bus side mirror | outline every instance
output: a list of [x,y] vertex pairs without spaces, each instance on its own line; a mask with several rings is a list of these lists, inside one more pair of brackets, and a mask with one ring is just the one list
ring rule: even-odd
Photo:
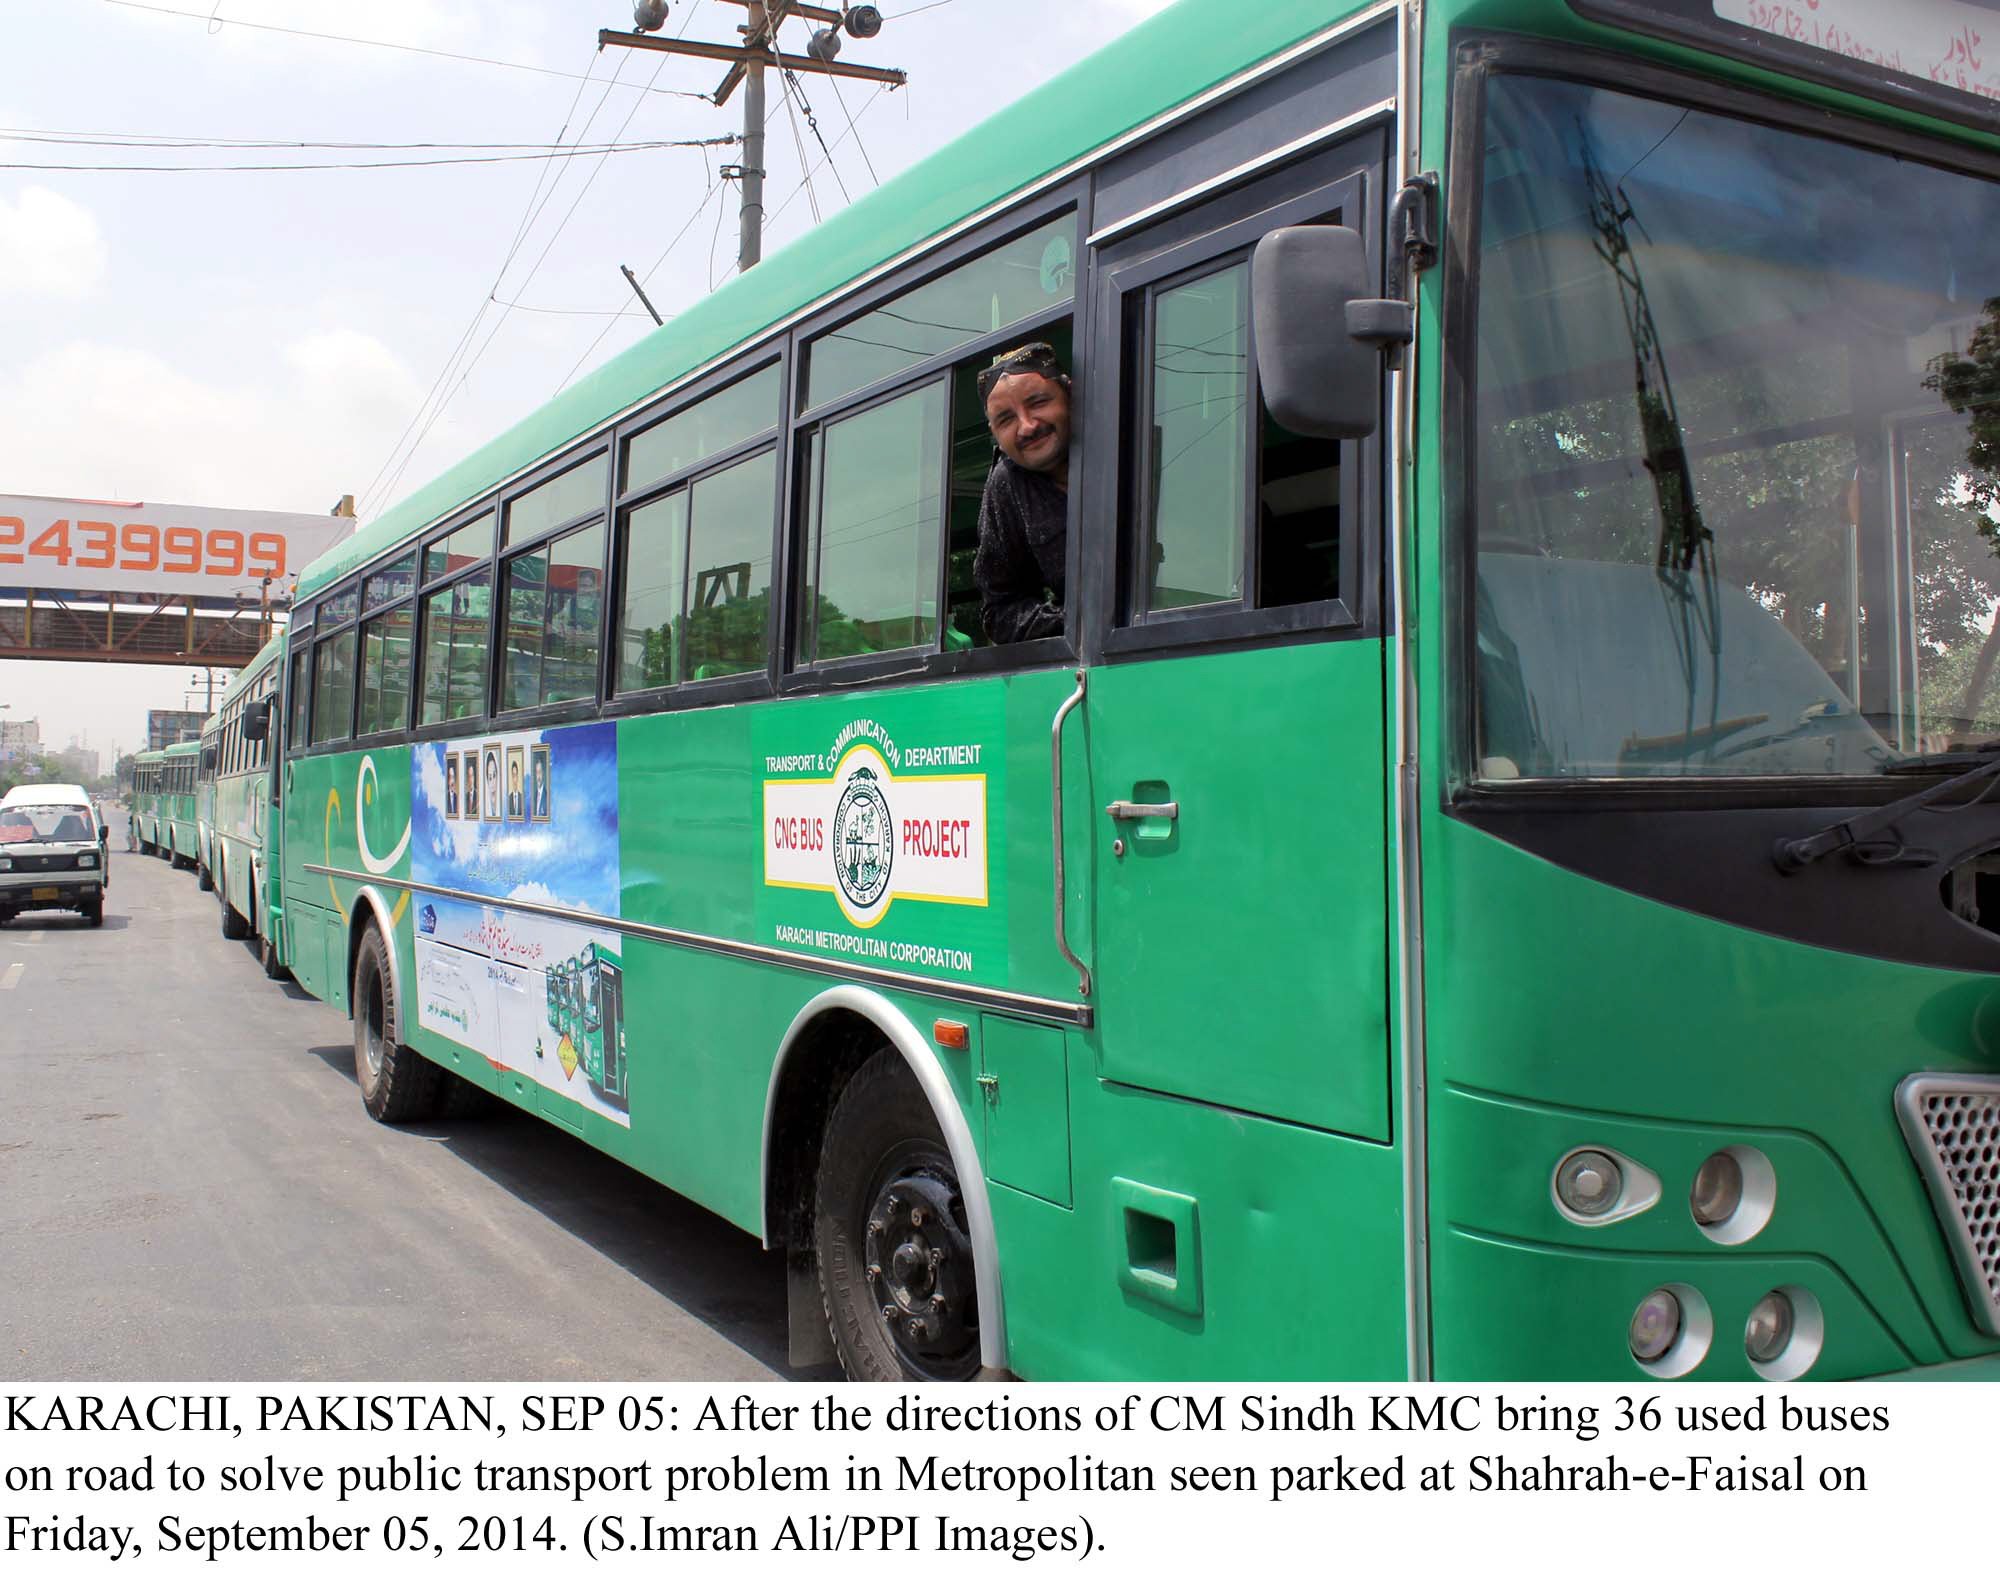
[[271,702],[268,697],[245,708],[241,719],[241,733],[245,740],[254,743],[262,742],[268,736],[271,714]]
[[1264,236],[1253,251],[1251,288],[1258,377],[1269,413],[1283,428],[1303,436],[1338,439],[1362,438],[1376,431],[1381,405],[1382,351],[1389,345],[1408,343],[1413,334],[1411,308],[1405,303],[1372,295],[1364,243],[1357,231],[1341,225],[1283,227]]

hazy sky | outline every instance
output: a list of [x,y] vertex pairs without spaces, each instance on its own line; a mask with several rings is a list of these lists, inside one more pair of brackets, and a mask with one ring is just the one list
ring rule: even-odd
[[[124,173],[22,168],[28,165],[320,162],[490,156],[529,147],[416,150],[103,147],[111,139],[550,146],[710,137],[741,128],[740,98],[722,108],[658,90],[712,91],[723,69],[707,61],[595,48],[598,28],[631,26],[626,0],[67,0],[0,0],[8,47],[0,106],[0,492],[320,512],[351,492],[372,516],[651,328],[617,269],[630,264],[663,314],[718,284],[735,262],[736,197],[713,173],[741,151],[670,148],[571,159],[302,173]],[[834,159],[807,187],[777,78],[769,79],[767,253],[844,204],[840,183],[856,196],[1165,5],[1168,0],[880,0],[887,23],[874,41],[846,40],[842,60],[909,70],[906,90],[804,76],[801,85]],[[44,741],[135,748],[147,708],[188,704],[188,669],[0,662],[0,717],[40,717]],[[745,13],[727,0],[675,0],[664,32],[728,40]],[[250,28],[249,22],[540,67],[531,71]],[[426,401],[468,331],[440,414]],[[50,132],[92,134],[97,146],[29,139]],[[803,53],[808,28],[792,22],[784,47]],[[797,115],[797,138],[821,161],[809,127]]]

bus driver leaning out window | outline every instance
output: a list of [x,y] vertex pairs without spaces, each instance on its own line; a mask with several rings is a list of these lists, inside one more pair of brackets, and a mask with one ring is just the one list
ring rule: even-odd
[[982,621],[989,639],[999,645],[1059,634],[1063,631],[1071,382],[1049,344],[1037,341],[1002,354],[979,376],[978,389],[989,427],[1000,452],[987,478],[980,510],[974,576],[982,601]]

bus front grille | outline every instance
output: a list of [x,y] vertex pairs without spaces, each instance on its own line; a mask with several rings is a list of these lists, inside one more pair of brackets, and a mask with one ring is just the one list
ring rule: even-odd
[[1984,1331],[2000,1337],[2000,1076],[1916,1074],[1905,1079],[1895,1094],[1898,1116],[1954,1256],[1974,1318]]

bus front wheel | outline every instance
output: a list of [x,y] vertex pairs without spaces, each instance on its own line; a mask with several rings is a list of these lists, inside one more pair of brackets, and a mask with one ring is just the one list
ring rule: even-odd
[[379,930],[371,924],[364,934],[356,960],[352,999],[354,1020],[356,1073],[366,1111],[379,1122],[392,1123],[419,1121],[433,1115],[438,1104],[442,1070],[397,1040],[400,1023],[386,945]]
[[970,1380],[980,1369],[977,1291],[971,1238],[956,1173],[941,1130],[914,1076],[895,1049],[884,1047],[859,1068],[842,1092],[827,1125],[818,1173],[814,1223],[815,1252],[825,1312],[840,1362],[852,1380]]

